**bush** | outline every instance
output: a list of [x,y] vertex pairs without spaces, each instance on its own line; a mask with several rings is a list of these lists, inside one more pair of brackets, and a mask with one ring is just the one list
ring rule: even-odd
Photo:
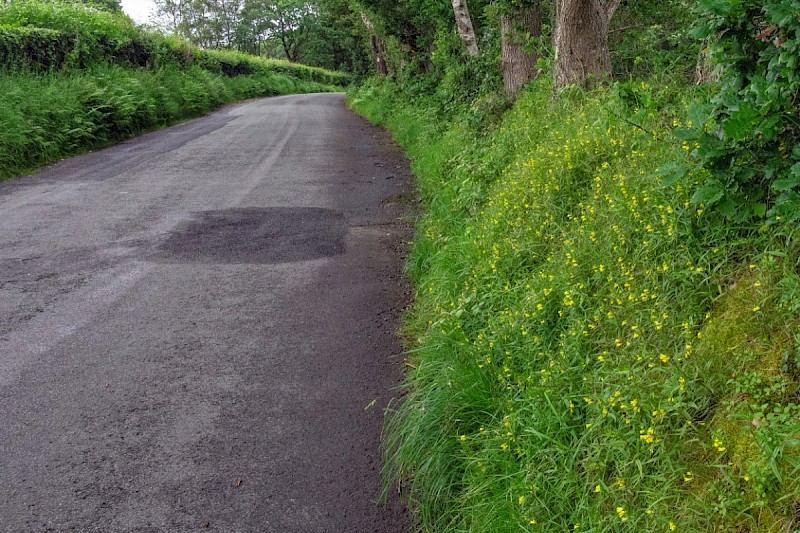
[[0,66],[13,70],[24,69],[43,71],[60,68],[66,64],[71,56],[75,44],[74,39],[62,32],[55,30],[40,28],[0,26]]
[[84,69],[99,65],[118,65],[130,67],[162,68],[175,66],[185,68],[195,64],[210,72],[227,76],[283,74],[302,80],[329,85],[346,86],[350,80],[350,75],[278,60],[269,60],[238,52],[225,50],[202,50],[173,37],[167,37],[135,27],[127,17],[79,4],[22,0],[0,9],[0,68],[12,69],[27,68],[41,72],[53,69]]
[[800,129],[798,125],[797,102],[800,91],[800,8],[799,0],[741,0],[735,1],[699,0],[699,10],[702,20],[697,29],[697,35],[710,39],[710,57],[721,72],[721,84],[719,92],[708,105],[696,105],[686,124],[677,133],[709,173],[708,178],[693,196],[694,204],[709,206],[733,221],[763,220],[765,216],[772,222],[794,222],[800,218]]

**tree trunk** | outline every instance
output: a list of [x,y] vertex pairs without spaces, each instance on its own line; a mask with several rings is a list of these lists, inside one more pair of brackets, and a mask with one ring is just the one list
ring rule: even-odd
[[380,40],[375,33],[374,26],[365,13],[361,13],[362,19],[369,32],[371,49],[372,51],[376,66],[376,72],[379,76],[383,77],[388,75],[388,66],[386,63],[383,51],[384,48]]
[[554,78],[554,86],[557,91],[571,84],[582,86],[593,86],[611,74],[611,63],[608,43],[609,23],[621,0],[557,0],[556,21],[554,40],[555,55]]
[[695,72],[695,77],[694,82],[698,85],[711,82],[719,81],[720,77],[718,72],[715,70],[708,57],[708,43],[705,43],[698,54]]
[[459,34],[463,42],[469,53],[473,56],[479,56],[479,50],[474,29],[468,9],[467,0],[452,0],[452,5]]
[[541,6],[539,1],[537,0],[532,7],[513,17],[505,15],[501,17],[502,72],[506,97],[513,100],[524,85],[532,80],[535,76],[538,53],[525,48],[529,37],[540,37],[542,32],[541,23]]

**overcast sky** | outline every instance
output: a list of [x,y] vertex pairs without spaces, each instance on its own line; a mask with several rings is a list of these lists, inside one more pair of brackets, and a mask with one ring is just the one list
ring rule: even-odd
[[151,12],[154,8],[153,0],[121,0],[121,4],[124,12],[128,14],[132,19],[138,23],[142,23],[147,22]]

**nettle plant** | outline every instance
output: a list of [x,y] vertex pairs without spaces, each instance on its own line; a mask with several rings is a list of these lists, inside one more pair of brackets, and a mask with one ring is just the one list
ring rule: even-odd
[[709,60],[720,73],[720,90],[709,104],[692,106],[687,124],[675,131],[684,146],[708,171],[706,179],[694,193],[693,202],[714,209],[731,220],[743,222],[767,218],[771,222],[790,222],[800,219],[800,116],[800,0],[698,0],[699,22],[695,29],[696,36],[707,39]]

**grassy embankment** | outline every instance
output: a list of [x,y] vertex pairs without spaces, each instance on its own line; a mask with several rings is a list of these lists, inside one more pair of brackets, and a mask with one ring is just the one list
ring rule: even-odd
[[107,145],[142,132],[203,114],[223,104],[255,97],[333,90],[349,82],[344,74],[232,52],[200,50],[177,40],[150,33],[134,25],[127,17],[72,4],[19,2],[0,9],[0,115],[0,179],[8,178],[68,155]]
[[409,352],[405,399],[387,421],[387,478],[400,481],[425,531],[792,531],[800,503],[800,454],[798,247],[790,228],[738,227],[690,203],[691,192],[703,179],[703,169],[678,182],[661,168],[686,157],[693,147],[672,137],[674,126],[687,127],[687,108],[698,89],[630,83],[592,92],[577,91],[554,102],[546,79],[533,84],[499,120],[484,121],[481,100],[453,115],[442,113],[434,97],[411,97],[392,83],[367,85],[348,95],[352,107],[391,130],[410,156],[425,214],[419,219],[408,269],[416,288],[416,301],[405,321]]

